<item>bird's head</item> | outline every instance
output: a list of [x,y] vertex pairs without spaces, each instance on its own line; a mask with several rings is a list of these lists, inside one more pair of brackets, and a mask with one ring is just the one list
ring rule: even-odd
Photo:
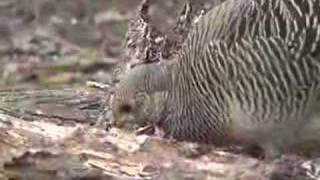
[[114,95],[112,99],[111,105],[113,117],[112,121],[112,125],[116,127],[130,130],[134,130],[138,127],[144,126],[155,120],[159,115],[163,107],[164,103],[163,95],[165,94],[165,88],[163,84],[165,80],[160,66],[152,64],[150,65],[146,64],[135,67],[131,69],[120,78],[120,82],[115,89]]

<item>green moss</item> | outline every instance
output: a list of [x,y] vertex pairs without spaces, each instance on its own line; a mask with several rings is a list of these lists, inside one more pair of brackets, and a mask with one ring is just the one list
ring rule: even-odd
[[113,33],[122,37],[124,37],[127,31],[128,27],[128,22],[126,21],[117,21],[119,22],[114,22],[112,26],[112,31]]

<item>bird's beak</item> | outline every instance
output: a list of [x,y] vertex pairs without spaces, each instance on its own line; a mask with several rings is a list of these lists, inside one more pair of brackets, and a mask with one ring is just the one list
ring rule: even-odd
[[120,117],[113,117],[111,120],[111,126],[118,128],[123,128],[127,129],[127,128],[131,129],[133,125],[134,121],[134,116],[132,115],[123,115]]

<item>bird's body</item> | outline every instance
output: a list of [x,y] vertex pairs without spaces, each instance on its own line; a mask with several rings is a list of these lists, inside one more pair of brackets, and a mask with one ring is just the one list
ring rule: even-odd
[[[159,82],[163,82],[160,88],[153,85],[153,91],[141,90],[152,96],[157,92],[157,98],[161,97],[161,118],[160,124],[168,135],[180,140],[211,142],[218,144],[238,143],[248,145],[258,145],[264,149],[268,155],[273,156],[292,147],[304,141],[320,140],[320,6],[320,0],[228,0],[219,6],[214,8],[201,18],[190,34],[177,58],[176,62],[165,67],[160,76],[143,70],[136,71],[144,77],[161,77]],[[133,89],[140,86],[140,90],[121,95],[122,99],[116,94],[114,107],[123,104],[144,87],[149,87],[150,82],[146,81],[129,86]],[[158,65],[144,65],[141,69],[150,68],[154,72],[159,71]],[[125,79],[119,84],[127,84]]]

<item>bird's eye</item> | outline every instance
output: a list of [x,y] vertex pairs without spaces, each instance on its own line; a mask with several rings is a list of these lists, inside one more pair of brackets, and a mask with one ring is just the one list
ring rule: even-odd
[[124,113],[130,113],[132,111],[132,107],[128,104],[125,104],[120,107],[120,111]]

